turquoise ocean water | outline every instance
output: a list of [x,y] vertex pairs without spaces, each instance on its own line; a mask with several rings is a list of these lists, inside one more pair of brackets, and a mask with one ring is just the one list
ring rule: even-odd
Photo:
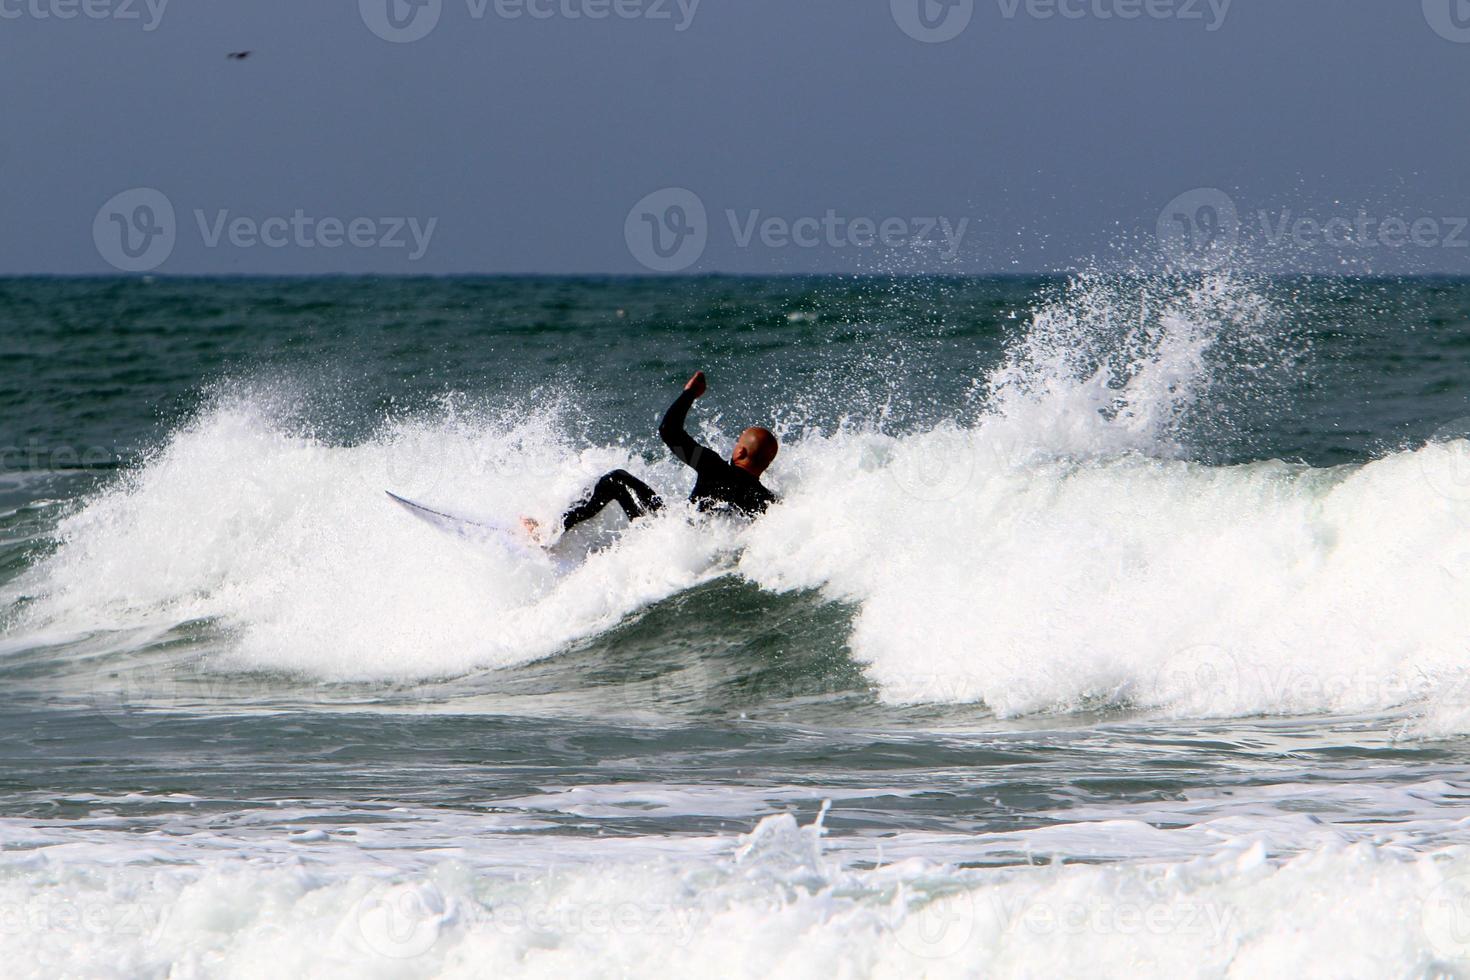
[[[1470,280],[1088,276],[1066,278],[324,279],[16,279],[0,289],[0,947],[21,976],[640,976],[651,965],[751,976],[1259,975],[1424,976],[1470,970],[1470,837],[1465,828],[1470,707]],[[541,556],[441,533],[391,505],[388,489],[473,520],[551,519],[605,469],[626,467],[677,499],[692,481],[656,440],[657,417],[696,368],[711,378],[690,425],[721,451],[749,423],[771,426],[784,442],[768,481],[783,501],[753,526],[704,521],[680,506],[629,529],[613,514]]]

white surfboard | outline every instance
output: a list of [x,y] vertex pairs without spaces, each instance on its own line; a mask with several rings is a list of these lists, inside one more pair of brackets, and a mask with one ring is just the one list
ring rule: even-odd
[[527,557],[534,557],[544,561],[547,556],[545,551],[531,543],[522,528],[459,517],[433,509],[388,491],[384,491],[389,498],[419,519],[439,530],[476,543],[492,543],[506,548]]

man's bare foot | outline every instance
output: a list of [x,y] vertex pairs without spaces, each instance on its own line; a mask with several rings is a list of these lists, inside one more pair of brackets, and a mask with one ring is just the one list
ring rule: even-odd
[[543,543],[541,530],[539,522],[533,518],[528,516],[521,516],[520,521],[521,525],[533,542],[539,545]]

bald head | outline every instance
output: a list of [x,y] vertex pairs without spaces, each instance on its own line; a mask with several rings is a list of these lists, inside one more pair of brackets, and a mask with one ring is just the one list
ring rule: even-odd
[[768,430],[761,427],[752,427],[745,430],[738,439],[731,458],[732,463],[755,476],[760,476],[775,458],[779,449],[777,438]]

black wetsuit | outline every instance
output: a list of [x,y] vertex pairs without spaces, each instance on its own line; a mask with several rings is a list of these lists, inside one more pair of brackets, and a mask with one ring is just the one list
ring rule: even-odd
[[676,457],[695,470],[698,476],[690,498],[701,512],[733,511],[751,517],[761,514],[776,498],[756,477],[722,458],[713,450],[698,443],[685,430],[685,418],[695,399],[686,389],[665,413],[658,434]]
[[[684,429],[687,414],[695,399],[686,389],[666,412],[659,428],[659,435],[676,457],[696,471],[698,478],[689,498],[701,512],[723,512],[755,517],[777,499],[756,477],[722,458],[711,449],[698,443]],[[596,515],[611,502],[617,501],[630,521],[661,508],[662,500],[649,486],[620,468],[602,476],[587,496],[563,515],[562,525],[567,530]]]

